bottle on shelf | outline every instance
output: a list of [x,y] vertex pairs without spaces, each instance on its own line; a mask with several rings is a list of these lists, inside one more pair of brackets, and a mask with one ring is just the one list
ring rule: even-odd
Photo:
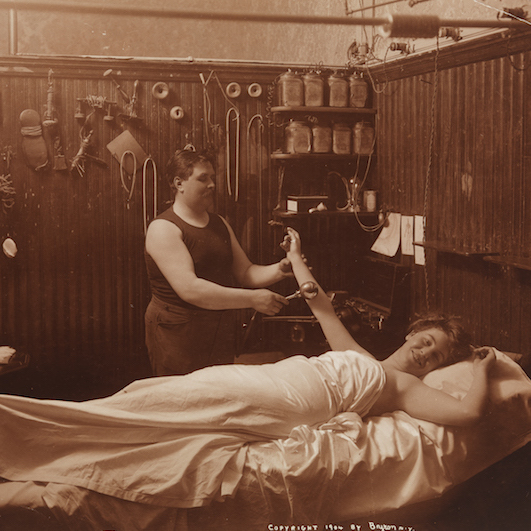
[[300,75],[290,70],[287,71],[279,77],[279,86],[280,106],[304,106],[304,84]]
[[363,78],[362,74],[355,72],[349,78],[349,89],[350,97],[349,99],[350,107],[357,108],[365,108],[367,104],[369,91],[367,84]]
[[298,120],[290,120],[290,121],[285,130],[285,151],[289,154],[298,154],[309,153],[311,152],[312,138],[312,132],[309,126],[306,122]]
[[327,81],[328,87],[328,96],[329,94],[328,102],[330,107],[349,107],[349,83],[345,76],[338,72],[335,72],[329,76]]

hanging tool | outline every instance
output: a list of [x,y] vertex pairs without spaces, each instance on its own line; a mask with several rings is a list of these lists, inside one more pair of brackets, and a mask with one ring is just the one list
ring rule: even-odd
[[53,78],[53,70],[50,68],[48,75],[48,80],[47,103],[44,114],[43,126],[50,145],[50,156],[53,160],[53,170],[58,171],[63,171],[68,169],[61,141],[58,125],[58,121],[54,99],[55,90]]
[[232,118],[236,123],[236,129],[234,133],[235,142],[234,157],[234,201],[237,202],[239,198],[239,186],[240,156],[240,111],[232,105],[227,112],[226,117],[226,176],[228,195],[233,197],[233,193],[231,181],[231,129],[231,115],[234,114],[234,118]]
[[7,214],[15,204],[15,198],[16,192],[11,178],[10,169],[11,159],[15,156],[10,146],[6,146],[1,154],[2,158],[5,162],[5,173],[0,176],[0,198],[2,205],[2,209],[5,214]]
[[138,163],[137,168],[143,165],[148,157],[144,150],[136,140],[129,130],[125,130],[119,135],[107,144],[107,148],[115,159],[119,164],[123,163],[125,167],[125,171],[130,174],[133,172],[133,163],[132,159],[128,158],[124,160],[122,156],[125,151],[130,151],[134,153],[137,163]]
[[126,113],[121,113],[120,116],[125,119],[130,120],[141,120],[141,118],[137,115],[135,107],[137,102],[137,92],[139,81],[135,80],[133,88],[133,93],[131,97],[123,90],[113,75],[113,69],[109,69],[104,72],[103,76],[111,79],[120,93],[125,103],[125,107]]
[[80,137],[80,146],[78,151],[72,160],[70,168],[70,172],[75,169],[82,178],[85,174],[85,164],[87,160],[91,160],[102,166],[107,167],[107,163],[103,160],[95,156],[90,153],[93,147],[93,129],[88,129],[88,125],[92,116],[95,111],[93,110],[87,117],[84,124],[80,129],[79,135]]
[[22,148],[26,164],[31,168],[36,171],[44,170],[48,165],[48,150],[43,135],[41,120],[39,113],[32,109],[25,109],[20,115],[21,133],[23,137],[22,144]]

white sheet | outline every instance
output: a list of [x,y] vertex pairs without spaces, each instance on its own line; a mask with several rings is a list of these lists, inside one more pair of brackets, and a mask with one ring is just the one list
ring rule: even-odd
[[12,480],[27,480],[59,483],[82,487],[122,499],[170,507],[196,507],[233,494],[239,483],[249,442],[288,437],[292,429],[300,425],[319,425],[343,410],[353,409],[363,414],[369,410],[384,386],[385,375],[381,365],[372,358],[350,351],[325,354],[314,358],[296,356],[277,363],[258,366],[239,365],[210,367],[182,377],[154,378],[136,382],[110,397],[79,403],[8,396],[0,396],[0,476]]
[[[501,352],[497,352],[497,363],[490,377],[490,405],[484,420],[476,426],[461,428],[447,427],[415,419],[400,411],[378,417],[368,417],[360,427],[354,418],[351,430],[343,433],[303,427],[294,431],[288,440],[272,442],[254,443],[250,446],[244,471],[249,495],[241,488],[242,503],[257,495],[257,484],[266,502],[263,507],[270,508],[269,521],[343,521],[390,510],[437,497],[531,441],[531,381],[519,366]],[[472,361],[465,361],[434,371],[424,378],[425,383],[460,398],[466,392],[472,382]]]
[[[341,414],[318,428],[300,427],[286,440],[250,442],[243,469],[243,475],[234,498],[215,506],[209,530],[225,523],[227,516],[249,524],[244,528],[264,530],[269,523],[278,524],[353,521],[358,517],[371,515],[436,497],[531,441],[531,382],[519,366],[498,351],[496,368],[491,376],[490,405],[485,421],[471,428],[447,428],[423,421],[416,420],[401,412],[366,419],[363,423],[355,413]],[[183,528],[185,518],[181,509],[130,502],[69,485],[47,484],[43,497],[48,505],[60,519],[77,531],[125,528],[129,531],[172,531]],[[468,389],[472,378],[470,362],[463,362],[434,372],[425,378],[426,383],[458,397]]]

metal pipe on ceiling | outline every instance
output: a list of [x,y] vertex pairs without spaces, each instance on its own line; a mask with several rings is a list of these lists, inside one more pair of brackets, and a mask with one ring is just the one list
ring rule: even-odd
[[[354,17],[344,16],[338,17],[260,13],[220,12],[212,11],[206,12],[137,6],[122,7],[108,4],[98,4],[83,2],[46,2],[19,0],[0,0],[0,8],[7,9],[28,10],[41,12],[50,11],[79,14],[113,15],[143,17],[173,18],[180,19],[197,19],[244,22],[279,23],[325,25],[368,26],[381,26],[390,23],[389,17]],[[437,19],[440,27],[498,28],[522,28],[525,21],[511,20],[501,20]],[[409,18],[411,27],[415,24],[422,25],[423,16],[402,15]]]

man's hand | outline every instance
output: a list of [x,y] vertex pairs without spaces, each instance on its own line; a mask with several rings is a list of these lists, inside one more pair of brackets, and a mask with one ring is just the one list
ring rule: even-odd
[[253,291],[253,296],[252,300],[253,302],[252,307],[259,312],[271,316],[276,315],[284,306],[290,304],[284,296],[266,289],[258,289]]

